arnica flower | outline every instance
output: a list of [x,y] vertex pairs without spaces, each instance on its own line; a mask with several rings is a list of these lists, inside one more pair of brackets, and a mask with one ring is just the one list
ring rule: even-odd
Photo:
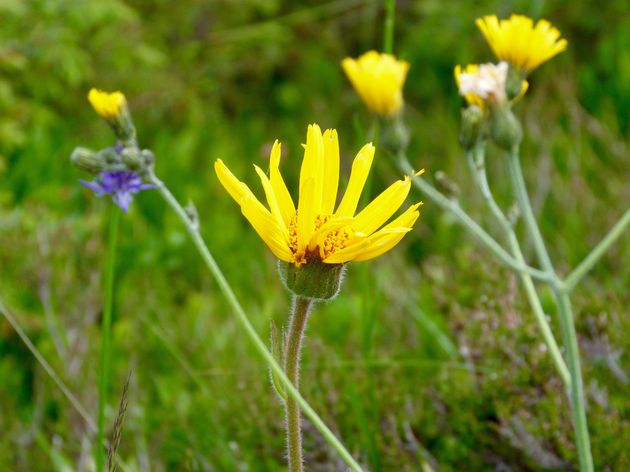
[[96,112],[102,117],[109,121],[114,120],[122,114],[126,108],[126,99],[123,93],[118,91],[111,93],[106,92],[92,88],[88,95],[88,100]]
[[402,109],[403,103],[402,89],[409,69],[409,63],[397,59],[391,54],[382,54],[375,51],[370,51],[361,55],[358,59],[346,58],[341,63],[343,69],[356,91],[370,111],[381,116],[390,116],[396,114]]
[[551,23],[545,20],[540,20],[534,25],[533,20],[525,16],[513,14],[509,19],[498,20],[495,15],[488,15],[475,21],[497,57],[501,60],[506,61],[526,75],[546,61],[552,58],[567,48],[567,41],[560,38],[561,34]]
[[357,206],[372,163],[375,150],[371,143],[364,146],[355,157],[347,189],[340,203],[336,207],[340,163],[337,131],[329,129],[322,133],[318,125],[309,125],[300,176],[298,204],[296,208],[279,170],[282,145],[276,140],[271,151],[269,177],[258,166],[254,166],[263,186],[269,209],[259,202],[247,185],[236,178],[220,159],[215,162],[215,171],[222,185],[240,206],[243,214],[274,254],[281,260],[298,267],[310,263],[341,264],[353,261],[362,261],[374,258],[392,249],[411,229],[419,215],[418,208],[420,203],[412,205],[390,223],[384,225],[400,207],[409,193],[411,184],[409,176],[393,184],[357,214]]
[[112,196],[113,201],[126,213],[133,200],[133,195],[141,191],[153,188],[153,185],[143,182],[140,176],[133,172],[125,170],[101,172],[98,178],[90,182],[81,180],[81,184],[93,190],[98,197],[108,194]]

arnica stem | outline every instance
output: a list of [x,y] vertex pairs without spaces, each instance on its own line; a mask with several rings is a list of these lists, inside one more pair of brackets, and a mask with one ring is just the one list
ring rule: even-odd
[[120,216],[120,211],[116,205],[112,203],[110,213],[107,260],[106,261],[104,295],[104,306],[101,333],[101,353],[99,377],[98,421],[97,425],[96,460],[97,472],[103,472],[105,463],[105,450],[104,446],[105,428],[105,411],[107,400],[107,392],[109,383],[109,379],[111,356],[111,325],[113,304],[114,284],[115,260],[117,241],[118,227]]
[[[290,324],[285,347],[285,373],[295,388],[299,390],[299,374],[301,346],[309,314],[314,302],[306,297],[294,296],[292,311],[290,318]],[[293,397],[287,396],[285,403],[287,442],[289,467],[289,472],[302,472],[303,466],[301,439],[301,423],[299,406]]]
[[339,440],[335,436],[291,382],[266,345],[258,335],[232,289],[209,250],[199,232],[198,223],[191,220],[190,217],[161,180],[151,172],[149,179],[155,186],[158,192],[179,218],[185,227],[204,263],[215,279],[220,289],[234,313],[238,322],[258,353],[270,367],[275,375],[283,385],[287,395],[292,397],[312,423],[315,428],[320,431],[326,442],[333,447],[353,472],[362,472],[362,468]]

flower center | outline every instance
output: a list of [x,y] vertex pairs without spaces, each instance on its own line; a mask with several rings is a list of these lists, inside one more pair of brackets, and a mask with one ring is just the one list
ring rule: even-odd
[[315,219],[315,234],[314,239],[321,241],[321,247],[318,243],[314,248],[310,249],[310,242],[305,249],[299,252],[298,245],[298,234],[297,211],[289,225],[289,247],[295,259],[295,263],[298,267],[304,264],[310,260],[322,261],[347,245],[350,239],[350,234],[347,227],[333,229],[325,234],[323,238],[316,233],[330,220],[331,215],[317,215]]

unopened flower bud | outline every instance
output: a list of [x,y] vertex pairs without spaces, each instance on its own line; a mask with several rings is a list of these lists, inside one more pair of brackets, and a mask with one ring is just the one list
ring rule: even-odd
[[410,134],[408,129],[400,115],[397,115],[388,119],[384,120],[383,136],[382,141],[384,147],[390,150],[395,154],[406,149],[408,146],[410,139]]
[[134,147],[124,148],[121,153],[122,161],[127,167],[129,169],[135,171],[141,170],[143,168],[144,160],[141,154],[140,150]]
[[89,149],[81,147],[76,147],[72,153],[70,159],[73,164],[82,170],[95,174],[99,173],[106,169],[107,164],[102,156],[98,153],[96,153]]
[[121,164],[121,158],[119,153],[116,149],[112,147],[101,149],[98,153],[102,160],[107,163],[109,167]]
[[135,140],[135,129],[128,108],[125,96],[120,92],[107,93],[93,88],[88,95],[88,99],[95,111],[109,123],[113,130],[117,138],[126,143],[131,142]]
[[154,154],[151,150],[145,149],[141,151],[144,166],[147,168],[151,167],[154,164],[155,160],[155,156]]
[[471,149],[483,136],[483,126],[485,122],[485,114],[483,110],[476,105],[471,105],[461,111],[461,125],[459,137],[460,142],[465,150]]
[[510,66],[508,72],[506,82],[506,91],[509,102],[523,95],[527,89],[527,85],[525,85],[523,74],[517,68]]
[[519,144],[522,138],[522,128],[518,118],[514,115],[509,106],[497,106],[492,108],[491,113],[491,135],[494,142],[500,147],[509,151],[515,146]]
[[298,296],[315,300],[328,300],[334,298],[339,292],[345,269],[345,264],[328,264],[314,259],[299,267],[292,263],[280,261],[278,268],[281,279],[288,290]]

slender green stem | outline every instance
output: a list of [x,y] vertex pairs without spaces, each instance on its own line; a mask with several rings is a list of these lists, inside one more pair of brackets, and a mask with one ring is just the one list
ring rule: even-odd
[[535,250],[540,264],[543,270],[549,274],[556,274],[548,253],[533,211],[522,172],[520,163],[518,147],[516,145],[508,155],[508,166],[512,183],[525,223],[528,232],[534,244]]
[[360,466],[301,395],[286,375],[283,368],[279,365],[256,332],[228,282],[211,254],[199,232],[197,222],[193,221],[161,180],[160,181],[152,172],[149,176],[150,182],[154,185],[164,200],[176,214],[184,225],[195,246],[203,260],[235,314],[237,320],[261,357],[265,360],[286,389],[286,393],[294,399],[304,413],[323,436],[328,443],[332,446],[351,469],[356,472],[363,471]]
[[583,387],[583,382],[581,370],[579,349],[571,305],[566,287],[562,286],[555,286],[554,291],[558,301],[561,328],[563,333],[569,368],[572,380],[570,391],[571,404],[573,415],[579,463],[581,472],[593,472],[594,468],[590,445],[590,441],[586,413],[586,405]]
[[593,472],[593,465],[585,407],[585,403],[581,370],[579,349],[571,306],[566,286],[559,280],[551,261],[531,206],[520,164],[518,146],[515,146],[508,156],[508,166],[513,187],[529,234],[533,241],[539,261],[544,271],[552,277],[550,284],[553,290],[558,308],[559,316],[567,357],[567,362],[571,379],[569,393],[580,468],[580,472]]
[[[472,174],[481,192],[484,199],[504,233],[511,251],[517,261],[522,265],[526,264],[520,245],[510,222],[494,198],[489,185],[486,172],[484,151],[480,146],[471,151],[467,152],[467,160]],[[571,381],[570,374],[544,311],[534,284],[530,275],[522,271],[516,271],[521,280],[537,323],[555,365],[565,385],[569,390]]]
[[394,21],[395,19],[395,0],[385,0],[385,15],[384,30],[384,34],[383,53],[393,54]]
[[[464,227],[480,242],[496,255],[502,263],[516,271],[523,272],[540,281],[549,281],[550,278],[548,274],[539,270],[522,264],[517,261],[482,228],[461,208],[456,200],[450,199],[444,195],[424,179],[420,177],[415,177],[412,181],[413,185],[421,191],[427,198],[440,207],[454,216],[460,224]],[[399,165],[404,172],[410,174],[415,172],[403,154],[399,154]]]
[[[314,304],[312,300],[297,295],[294,299],[285,349],[285,373],[294,386],[299,390],[299,375],[301,346],[309,314]],[[294,398],[289,396],[285,402],[286,426],[289,469],[290,472],[302,472],[303,466],[301,438],[301,426],[299,406]]]
[[114,281],[116,254],[118,227],[120,216],[120,209],[113,203],[110,210],[109,232],[108,239],[108,250],[106,263],[104,293],[104,306],[101,333],[101,353],[99,377],[98,426],[96,448],[96,464],[98,472],[103,472],[105,464],[105,450],[103,446],[105,438],[105,412],[107,401],[107,393],[109,382],[111,355],[111,325],[113,304],[114,288]]
[[625,231],[630,224],[630,210],[627,210],[621,218],[606,235],[585,258],[565,279],[565,286],[568,291],[572,291],[582,279],[594,266],[597,262]]

